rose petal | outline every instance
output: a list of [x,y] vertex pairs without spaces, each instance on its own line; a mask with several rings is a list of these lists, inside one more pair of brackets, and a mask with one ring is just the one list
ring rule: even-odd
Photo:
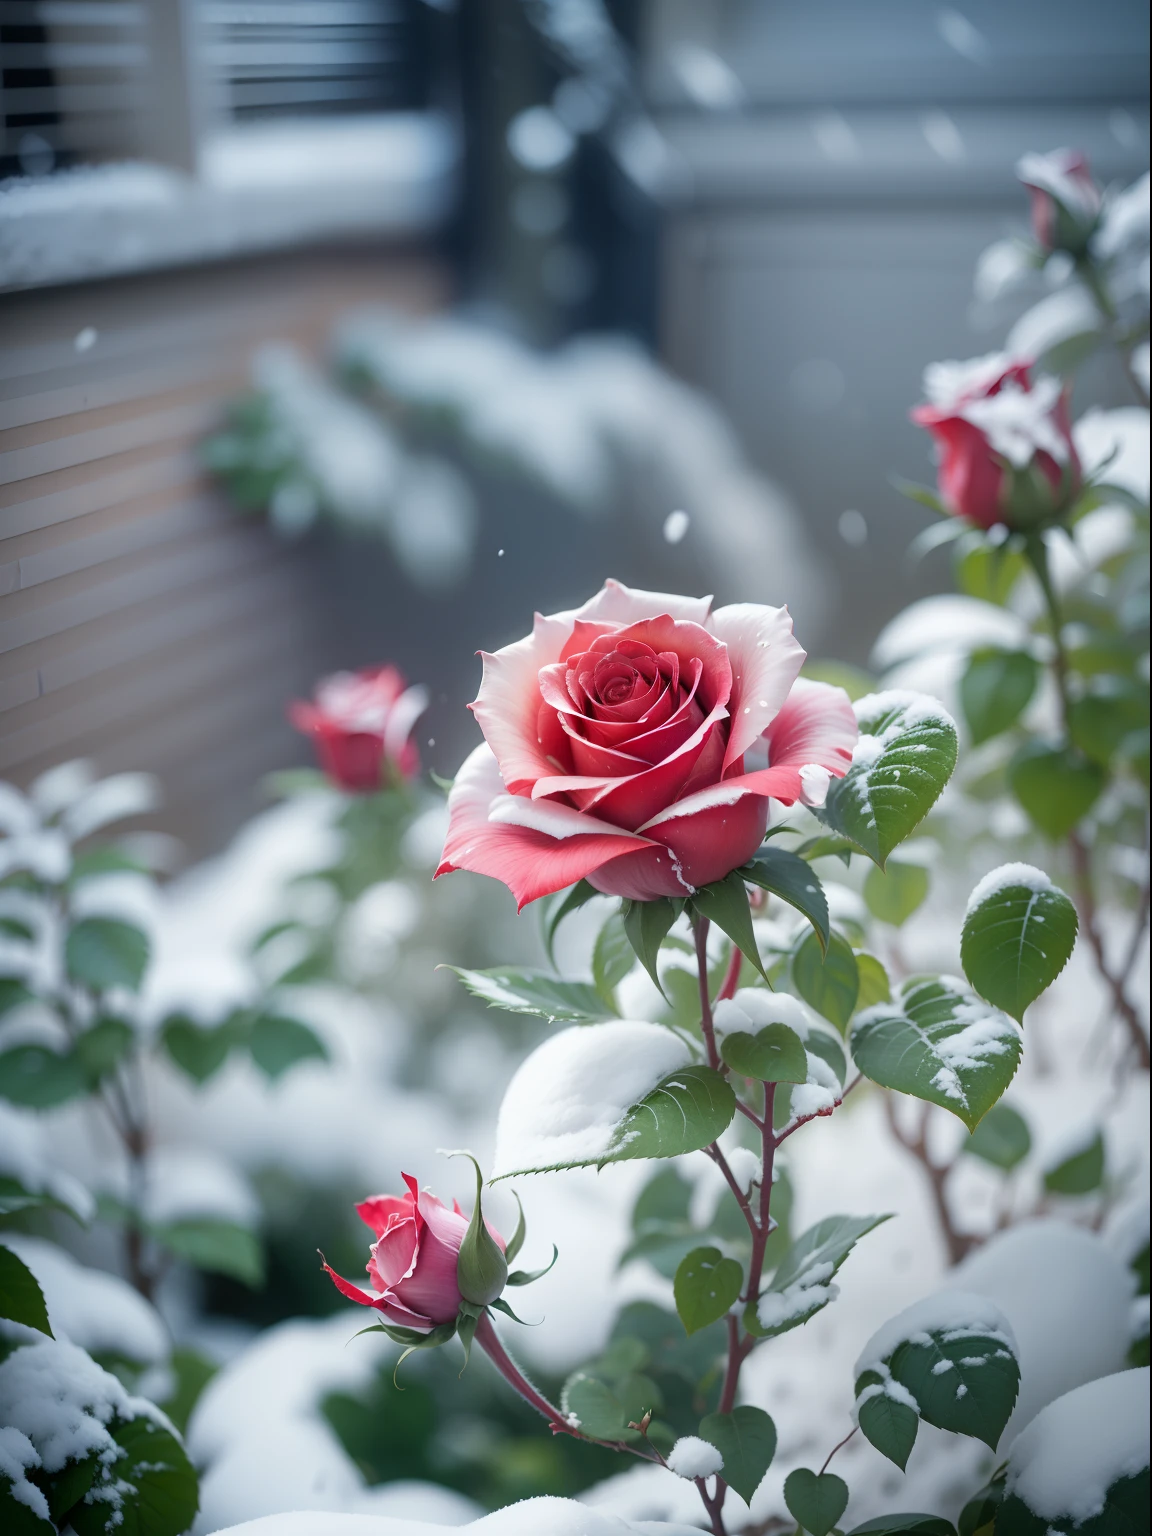
[[537,719],[541,698],[539,680],[540,669],[556,661],[570,628],[565,616],[544,617],[536,614],[532,635],[494,653],[483,653],[484,673],[477,697],[471,707],[498,762],[505,786],[513,792],[528,788],[540,774],[553,771],[537,739]]
[[613,579],[608,579],[603,588],[577,611],[577,620],[608,621],[626,625],[659,614],[666,614],[702,625],[706,625],[711,608],[712,598],[696,598],[632,589]]
[[414,1271],[423,1249],[423,1241],[410,1207],[408,1215],[395,1218],[393,1223],[373,1246],[368,1272],[381,1292],[388,1292]]
[[787,609],[743,603],[720,608],[712,617],[712,631],[727,644],[732,671],[732,685],[729,706],[731,724],[723,769],[728,770],[759,738],[784,704],[803,664],[806,654],[793,635],[792,619]]
[[324,1268],[342,1294],[356,1303],[374,1308],[389,1321],[397,1325],[412,1328],[418,1331],[429,1331],[433,1325],[431,1319],[410,1309],[391,1296],[371,1294],[336,1273],[331,1267],[324,1263]]
[[356,1205],[355,1209],[361,1218],[373,1231],[376,1237],[382,1236],[393,1216],[410,1214],[410,1196],[400,1196],[380,1195],[366,1200]]
[[765,735],[771,767],[819,765],[840,777],[849,765],[859,732],[851,703],[845,691],[833,685],[799,678]]

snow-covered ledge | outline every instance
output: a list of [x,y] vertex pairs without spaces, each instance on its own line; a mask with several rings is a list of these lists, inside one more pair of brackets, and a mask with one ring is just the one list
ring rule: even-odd
[[141,161],[85,167],[0,183],[0,290],[13,290],[257,252],[342,234],[412,237],[434,229],[449,212],[459,151],[456,134],[446,117],[432,113],[398,114],[246,125],[210,138],[202,147],[198,177]]

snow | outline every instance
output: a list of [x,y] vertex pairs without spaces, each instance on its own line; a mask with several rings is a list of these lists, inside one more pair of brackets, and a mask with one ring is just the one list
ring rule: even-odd
[[431,1536],[448,1529],[468,1531],[475,1536],[559,1536],[699,1536],[699,1525],[688,1523],[622,1519],[564,1498],[545,1496],[523,1500],[463,1526],[447,1526],[414,1519],[347,1514],[325,1514],[320,1528],[315,1515],[296,1513],[270,1516],[219,1530],[219,1536]]
[[748,1148],[737,1145],[725,1154],[729,1168],[742,1191],[747,1194],[753,1184],[758,1183],[762,1175],[762,1164],[760,1156]]
[[740,988],[731,999],[723,999],[715,1005],[713,1013],[714,1032],[718,1041],[728,1034],[739,1033],[753,1034],[774,1022],[782,1023],[795,1031],[805,1041],[814,1025],[813,1017],[802,1001],[788,993],[768,991],[762,988]]
[[[43,1239],[15,1232],[4,1232],[2,1240],[30,1269],[41,1285],[54,1333],[93,1353],[109,1352],[146,1365],[168,1360],[169,1336],[156,1310],[124,1280],[100,1270],[85,1267],[59,1247]],[[6,1333],[19,1330],[19,1337],[31,1340],[40,1336],[19,1325],[7,1323],[0,1325]]]
[[681,1478],[688,1479],[704,1478],[722,1471],[724,1463],[722,1454],[715,1446],[697,1436],[690,1435],[680,1437],[672,1447],[666,1458],[669,1469]]
[[757,1318],[764,1328],[777,1327],[783,1323],[799,1318],[837,1298],[840,1287],[830,1283],[836,1268],[830,1261],[809,1263],[796,1279],[781,1291],[766,1290],[757,1303]]
[[1091,408],[1074,423],[1073,438],[1086,476],[1098,473],[1106,483],[1122,486],[1145,502],[1149,495],[1149,416],[1146,410],[1134,406],[1115,409]]
[[946,1344],[969,1338],[991,1341],[996,1346],[1017,1354],[1016,1338],[1009,1320],[996,1304],[975,1291],[957,1288],[938,1291],[913,1304],[881,1326],[863,1348],[855,1366],[856,1377],[870,1370],[885,1375],[881,1369],[900,1345],[906,1342],[927,1344],[934,1333]]
[[23,1110],[0,1100],[0,1173],[16,1178],[28,1192],[48,1194],[70,1209],[83,1222],[91,1221],[96,1209],[96,1202],[89,1190],[70,1174],[53,1166],[45,1152],[49,1139],[42,1117],[35,1112]]
[[87,787],[65,809],[61,819],[63,828],[71,840],[77,841],[114,822],[147,813],[160,805],[160,789],[158,781],[149,773],[127,772],[108,777]]
[[1054,889],[1052,880],[1044,871],[1028,864],[1016,862],[1003,865],[985,875],[973,889],[968,899],[966,914],[970,913],[986,901],[1008,889],[1022,887],[1036,894]]
[[1005,1314],[1015,1335],[1021,1371],[1020,1394],[1001,1443],[1004,1448],[1052,1400],[1092,1379],[1122,1369],[1128,1346],[1128,1308],[1133,1286],[1132,1276],[1100,1237],[1084,1229],[1051,1219],[1025,1221],[994,1237],[953,1271],[956,1284],[988,1298]]
[[665,520],[662,529],[664,540],[671,545],[679,544],[687,534],[690,526],[690,518],[688,512],[681,510],[673,510]]
[[994,646],[1013,650],[1026,646],[1028,637],[1028,627],[1015,613],[976,598],[957,594],[944,594],[925,598],[911,604],[885,626],[873,646],[870,663],[883,673],[901,663],[926,655],[947,652],[967,652],[980,646]]
[[646,1096],[661,1079],[692,1061],[689,1049],[680,1037],[662,1026],[642,1021],[624,1020],[563,1030],[535,1050],[519,1068],[508,1087],[498,1117],[492,1177],[571,1164],[595,1162],[609,1151],[617,1130],[630,1107]]
[[7,1496],[30,1509],[34,1515],[46,1522],[50,1520],[50,1511],[44,1493],[24,1476],[26,1470],[41,1466],[41,1459],[30,1439],[18,1429],[10,1426],[0,1427],[0,1475],[9,1481]]
[[257,1224],[260,1213],[259,1201],[247,1180],[233,1165],[210,1148],[163,1145],[156,1148],[148,1160],[144,1205],[148,1219],[156,1224],[197,1217],[214,1218],[250,1228]]
[[1101,325],[1099,313],[1090,295],[1078,285],[1069,285],[1045,297],[1024,313],[1011,329],[1007,338],[1007,347],[1017,355],[1036,358],[1041,356],[1057,345],[1075,336],[1098,332]]
[[1142,177],[1118,194],[1106,200],[1101,225],[1092,239],[1094,253],[1105,260],[1114,257],[1133,246],[1147,246],[1149,239],[1149,174],[1145,173]]
[[1005,374],[1019,360],[1007,352],[993,352],[974,359],[937,361],[926,365],[923,376],[923,389],[929,403],[950,411],[971,396],[983,396],[988,388]]
[[1147,1367],[1116,1373],[1082,1385],[1046,1406],[1012,1445],[1004,1494],[1018,1496],[1032,1513],[1047,1522],[1070,1520],[1079,1525],[1102,1513],[1108,1489],[1121,1478],[1133,1476],[1149,1466],[1149,1371]]

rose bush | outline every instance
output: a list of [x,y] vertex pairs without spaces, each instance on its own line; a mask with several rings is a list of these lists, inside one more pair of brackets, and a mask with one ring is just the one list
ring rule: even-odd
[[382,788],[388,770],[408,780],[419,771],[419,755],[410,735],[414,725],[427,706],[428,696],[423,686],[406,687],[402,674],[392,665],[333,674],[317,683],[314,701],[294,701],[288,711],[293,725],[313,740],[322,769],[337,786],[351,793],[374,793]]
[[1046,154],[1029,154],[1022,157],[1017,167],[1017,174],[1030,195],[1033,233],[1042,252],[1065,251],[1076,257],[1083,255],[1098,224],[1103,206],[1102,193],[1092,177],[1087,156],[1076,150],[1062,149]]
[[[368,1291],[340,1276],[325,1263],[325,1269],[343,1295],[356,1302],[377,1309],[388,1323],[421,1332],[456,1320],[462,1301],[458,1272],[460,1254],[469,1230],[469,1221],[455,1201],[451,1210],[427,1190],[421,1190],[413,1177],[404,1173],[405,1195],[378,1195],[356,1205],[357,1213],[376,1235],[366,1268],[374,1290]],[[489,1233],[503,1253],[506,1248],[504,1239],[487,1223]]]
[[486,739],[464,762],[449,799],[450,824],[438,873],[465,869],[495,877],[512,889],[519,906],[585,878],[600,892],[636,900],[681,897],[722,878],[749,859],[764,837],[770,801],[822,805],[830,777],[844,774],[858,733],[852,708],[843,690],[797,677],[806,655],[794,638],[788,609],[740,603],[712,611],[711,600],[644,592],[611,580],[578,610],[537,617],[531,636],[484,657],[484,675],[473,710]]
[[924,383],[930,400],[911,411],[912,420],[932,433],[939,455],[938,488],[946,510],[986,530],[1000,523],[1019,530],[1039,527],[1060,517],[1080,488],[1081,470],[1071,436],[1066,392],[1057,378],[1030,379],[1031,364],[1001,353],[966,361],[937,363],[926,370]]

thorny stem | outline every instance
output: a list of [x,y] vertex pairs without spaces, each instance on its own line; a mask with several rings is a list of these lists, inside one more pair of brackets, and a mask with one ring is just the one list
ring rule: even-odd
[[[1092,874],[1091,853],[1078,830],[1073,829],[1068,838],[1081,922],[1100,976],[1111,996],[1113,1010],[1123,1022],[1140,1066],[1145,1072],[1150,1069],[1149,1041],[1135,1007],[1127,996],[1125,985],[1131,962],[1115,972],[1110,967],[1100,926]],[[1069,684],[1069,664],[1063,637],[1063,622],[1059,602],[1051,580],[1045,546],[1038,535],[1027,540],[1026,551],[1036,575],[1047,606],[1054,650],[1053,671],[1059,694],[1065,737],[1071,743],[1071,698]],[[1137,954],[1148,913],[1146,895],[1141,902],[1132,948]]]

